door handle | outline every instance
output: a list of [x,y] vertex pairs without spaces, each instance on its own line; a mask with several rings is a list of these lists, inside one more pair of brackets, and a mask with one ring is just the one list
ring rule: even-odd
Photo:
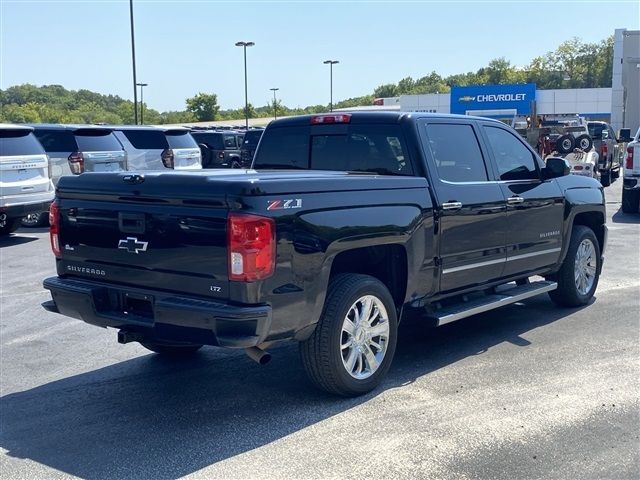
[[519,196],[512,196],[507,199],[507,204],[511,205],[523,203],[524,202],[524,198]]
[[444,210],[456,210],[461,208],[463,203],[459,202],[453,201],[451,202],[447,202],[443,203],[442,208]]

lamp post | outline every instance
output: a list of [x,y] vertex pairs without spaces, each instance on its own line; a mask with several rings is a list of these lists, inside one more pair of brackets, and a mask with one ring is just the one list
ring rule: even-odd
[[240,41],[235,43],[235,46],[239,46],[243,47],[244,53],[244,68],[245,90],[245,126],[248,131],[248,101],[247,78],[247,68],[246,51],[247,47],[255,46],[255,42],[248,42]]
[[133,5],[133,0],[130,0],[130,20],[131,38],[132,60],[133,83],[134,89],[134,122],[137,126],[138,123],[137,110],[137,87],[136,72],[135,49],[134,28]]
[[144,119],[143,115],[144,105],[143,92],[143,88],[149,84],[145,83],[136,83],[137,86],[140,86],[140,123],[144,125]]
[[280,88],[272,88],[269,90],[273,91],[274,101],[274,120],[277,119],[277,110],[276,91],[280,90],[278,89]]
[[326,60],[322,63],[331,65],[330,66],[330,111],[334,110],[333,109],[332,92],[332,73],[333,65],[339,63],[339,61],[335,60]]

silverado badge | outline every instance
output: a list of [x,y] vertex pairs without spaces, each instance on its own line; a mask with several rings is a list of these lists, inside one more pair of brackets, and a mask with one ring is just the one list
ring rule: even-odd
[[134,237],[128,237],[125,239],[120,240],[118,244],[118,248],[126,250],[130,253],[135,253],[137,254],[142,251],[143,252],[147,250],[148,242],[138,241],[138,239]]

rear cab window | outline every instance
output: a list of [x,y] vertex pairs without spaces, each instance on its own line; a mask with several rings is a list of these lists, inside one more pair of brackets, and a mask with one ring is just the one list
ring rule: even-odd
[[158,130],[129,130],[128,129],[120,131],[127,139],[135,149],[142,150],[152,150],[156,149],[163,150],[168,148],[168,143],[166,138],[162,131]]
[[111,130],[101,129],[79,129],[73,132],[78,146],[78,150],[84,152],[117,151],[123,150],[124,149]]
[[40,155],[44,155],[45,151],[31,130],[25,129],[0,129],[0,157],[11,156]]
[[376,173],[382,175],[413,175],[414,171],[407,155],[407,150],[399,124],[350,124],[337,126],[298,126],[275,128],[268,130],[261,142],[253,167],[257,169],[301,169],[347,171]]
[[198,148],[198,146],[194,139],[189,132],[185,131],[166,131],[165,133],[167,141],[171,149],[192,148]]

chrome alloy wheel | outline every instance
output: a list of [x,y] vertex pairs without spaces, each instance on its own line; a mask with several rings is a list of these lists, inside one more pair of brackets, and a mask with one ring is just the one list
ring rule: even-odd
[[576,288],[581,295],[587,295],[594,283],[596,277],[597,267],[596,251],[593,242],[589,239],[583,239],[576,252],[574,271]]
[[349,310],[343,322],[340,342],[341,354],[343,365],[350,375],[359,380],[367,379],[377,371],[385,356],[389,339],[389,317],[382,301],[374,295],[366,295],[355,301]]

